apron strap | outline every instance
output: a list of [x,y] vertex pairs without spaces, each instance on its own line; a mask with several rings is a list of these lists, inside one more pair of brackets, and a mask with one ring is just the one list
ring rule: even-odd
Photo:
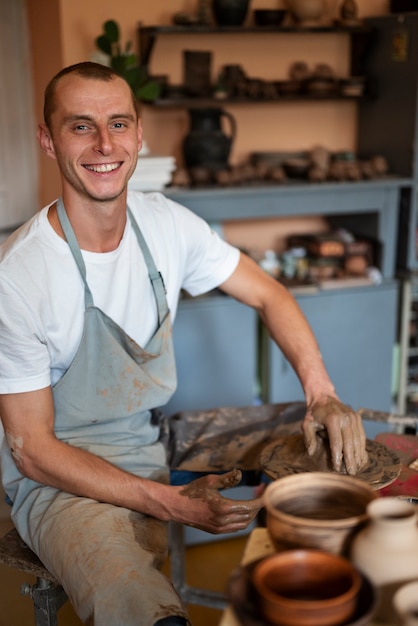
[[[128,206],[127,212],[144,258],[148,271],[149,276],[157,305],[158,320],[159,326],[168,314],[168,306],[166,298],[166,292],[163,279],[161,274],[157,269],[149,249],[141,232]],[[82,254],[72,227],[65,210],[62,198],[59,198],[57,202],[57,211],[59,220],[68,244],[78,268],[84,284],[85,300],[85,305],[86,309],[94,305],[93,298],[86,279],[86,269]]]
[[57,202],[57,212],[59,220],[68,244],[78,268],[84,284],[85,304],[86,309],[94,305],[93,298],[86,280],[86,269],[84,261],[76,238],[72,227],[66,212],[61,198],[59,198]]
[[145,260],[148,270],[149,276],[157,304],[159,323],[160,325],[168,313],[168,306],[166,298],[166,291],[162,275],[157,269],[147,244],[137,223],[132,214],[131,210],[127,206],[127,212]]

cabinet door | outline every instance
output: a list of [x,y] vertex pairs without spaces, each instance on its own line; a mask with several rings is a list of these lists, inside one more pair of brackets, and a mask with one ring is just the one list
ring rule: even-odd
[[[319,343],[324,362],[341,399],[355,408],[365,407],[377,410],[390,411],[392,402],[392,371],[394,347],[396,340],[396,323],[398,292],[398,284],[394,281],[383,285],[353,289],[320,292],[316,295],[299,297],[298,301],[311,325]],[[305,399],[301,386],[290,365],[280,351],[270,339],[263,337],[268,347],[267,374],[269,402],[285,402]]]
[[167,415],[186,410],[201,410],[225,406],[247,406],[253,403],[256,372],[256,343],[257,317],[255,311],[226,296],[219,295],[181,301],[174,324],[173,331],[178,380],[177,390],[170,401],[163,409]]

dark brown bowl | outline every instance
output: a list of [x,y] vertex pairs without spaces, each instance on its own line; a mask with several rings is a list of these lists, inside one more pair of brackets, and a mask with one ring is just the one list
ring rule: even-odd
[[263,559],[255,568],[253,574],[253,582],[257,593],[260,611],[270,623],[285,626],[333,626],[344,623],[353,615],[356,605],[356,600],[362,584],[361,574],[348,559],[322,551],[310,550],[288,550]]
[[259,26],[277,26],[281,25],[286,15],[287,11],[285,10],[263,9],[257,9],[253,11],[255,24]]

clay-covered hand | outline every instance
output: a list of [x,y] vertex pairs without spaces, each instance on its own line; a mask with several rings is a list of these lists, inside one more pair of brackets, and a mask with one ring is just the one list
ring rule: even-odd
[[366,437],[360,415],[347,405],[332,397],[328,396],[308,405],[303,424],[303,433],[309,456],[315,454],[319,442],[317,432],[326,429],[331,453],[332,464],[334,471],[341,472],[344,463],[346,470],[349,474],[354,475],[366,464],[368,459],[366,449]]
[[232,500],[221,495],[218,491],[239,485],[243,474],[238,470],[233,470],[220,475],[211,474],[201,477],[182,487],[180,494],[189,499],[185,506],[193,520],[185,523],[210,533],[226,533],[244,529],[248,526],[255,517],[262,506],[261,497],[248,500]]

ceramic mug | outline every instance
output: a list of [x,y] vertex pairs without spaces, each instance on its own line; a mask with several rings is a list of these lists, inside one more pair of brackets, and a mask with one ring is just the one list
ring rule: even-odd
[[418,579],[402,586],[398,589],[393,598],[393,606],[400,619],[401,626],[418,626]]

